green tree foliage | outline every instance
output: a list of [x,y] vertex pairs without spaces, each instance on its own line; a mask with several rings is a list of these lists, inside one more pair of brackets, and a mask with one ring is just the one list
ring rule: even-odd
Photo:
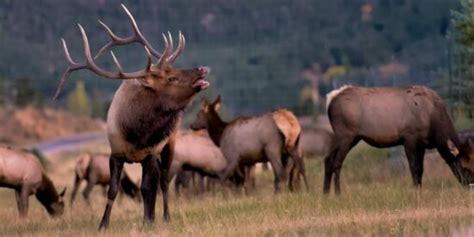
[[461,102],[463,106],[465,106],[472,119],[474,108],[474,0],[461,0],[461,9],[458,11],[453,11],[453,24],[454,30],[453,35],[456,42],[456,50],[455,65],[456,69],[452,84],[452,88],[451,95],[456,101]]
[[76,114],[85,115],[91,115],[91,107],[89,102],[89,98],[86,91],[84,84],[84,82],[80,80],[77,80],[76,83],[75,89],[68,95],[67,106],[69,111]]
[[27,77],[20,77],[15,79],[14,84],[15,101],[15,105],[21,107],[34,103],[36,98],[37,98],[37,93],[33,86],[31,78]]
[[[279,107],[299,107],[301,89],[311,83],[303,78],[302,71],[318,63],[323,73],[333,66],[343,66],[348,69],[346,74],[338,76],[335,85],[329,84],[321,90],[321,97],[336,85],[348,84],[357,85],[378,85],[431,84],[434,72],[447,71],[446,54],[446,32],[450,24],[450,10],[458,8],[459,0],[374,0],[366,1],[344,0],[289,0],[227,1],[205,0],[194,1],[184,0],[123,0],[136,17],[143,33],[159,51],[163,48],[162,33],[170,30],[175,36],[180,29],[187,38],[186,49],[177,61],[177,67],[204,65],[209,65],[216,80],[212,87],[223,96],[231,114],[255,114]],[[2,0],[0,4],[0,20],[2,27],[0,42],[0,51],[4,60],[0,60],[0,75],[9,78],[15,78],[19,72],[33,75],[42,92],[51,96],[66,65],[60,43],[61,36],[66,39],[72,56],[78,61],[82,60],[82,44],[76,23],[80,22],[87,32],[93,51],[97,51],[109,38],[97,22],[97,18],[103,19],[119,36],[128,36],[131,32],[129,23],[119,5],[120,1],[74,0],[8,1]],[[113,49],[127,71],[135,70],[143,67],[145,63],[143,48],[131,46]],[[74,73],[65,90],[73,90],[75,78],[91,78],[86,83],[88,88],[99,88],[103,94],[109,95],[117,88],[117,82],[98,78],[92,73]],[[385,76],[377,69],[394,61],[407,66],[409,72],[400,76]],[[98,60],[98,64],[109,70],[114,70],[112,59],[106,55]]]

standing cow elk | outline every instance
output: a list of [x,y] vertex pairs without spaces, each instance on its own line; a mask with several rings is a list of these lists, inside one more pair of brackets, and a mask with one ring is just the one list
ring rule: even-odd
[[[70,203],[72,205],[82,180],[86,180],[87,185],[83,192],[83,196],[89,205],[89,197],[95,185],[99,185],[103,187],[105,193],[106,188],[110,182],[109,155],[103,154],[91,154],[87,153],[80,156],[77,161],[74,171],[75,175],[74,180],[74,184],[71,196]],[[124,170],[121,178],[120,179],[119,192],[128,196],[133,199],[140,201],[141,199],[139,192],[139,188],[131,179],[125,170]]]
[[382,148],[403,145],[406,153],[413,182],[416,187],[422,187],[423,164],[425,149],[431,149],[436,148],[460,183],[466,186],[474,181],[474,157],[473,151],[468,142],[462,144],[454,128],[442,99],[432,90],[423,86],[412,86],[404,88],[381,88],[343,87],[328,94],[327,99],[328,114],[334,133],[334,144],[332,150],[325,160],[325,175],[323,193],[329,193],[331,180],[334,173],[335,193],[340,194],[340,174],[343,161],[352,147],[362,140],[375,147]]
[[[140,162],[142,166],[142,176],[141,191],[144,204],[144,223],[150,223],[154,221],[155,213],[155,205],[158,181],[163,195],[163,216],[167,222],[170,218],[168,204],[168,171],[173,157],[175,134],[184,110],[190,103],[194,95],[200,91],[208,88],[209,84],[205,79],[210,68],[204,67],[183,70],[174,68],[172,65],[183,50],[185,45],[185,39],[180,31],[178,45],[175,52],[173,48],[173,41],[170,33],[162,35],[165,45],[163,53],[160,53],[152,47],[142,34],[129,10],[122,3],[122,6],[129,18],[135,35],[126,38],[122,38],[114,34],[110,28],[103,22],[99,21],[111,38],[111,41],[100,50],[96,57],[113,46],[130,44],[136,42],[143,45],[147,54],[147,63],[145,69],[134,72],[125,72],[115,55],[111,52],[113,60],[118,70],[113,72],[102,69],[95,63],[90,51],[88,39],[83,27],[79,25],[84,46],[85,63],[76,63],[71,59],[65,41],[63,40],[64,50],[69,66],[62,77],[56,95],[61,91],[64,83],[72,72],[81,69],[87,69],[102,77],[123,80],[115,94],[108,112],[107,121],[107,132],[111,150],[111,154],[109,162],[111,177],[108,193],[108,200],[99,229],[107,228],[113,204],[117,194],[119,181],[124,163]],[[152,56],[158,58],[156,64],[152,64]]]
[[64,204],[63,199],[66,189],[64,189],[59,195],[57,192],[52,182],[46,174],[39,160],[31,153],[24,150],[19,150],[8,147],[0,147],[0,187],[7,187],[15,190],[16,201],[20,216],[21,217],[26,217],[28,212],[29,200],[29,196],[34,194],[38,200],[46,209],[49,214],[54,217],[57,216],[62,215],[64,211]]
[[227,166],[225,170],[219,174],[221,180],[227,179],[244,166],[252,166],[258,162],[264,162],[269,161],[274,172],[275,178],[275,191],[279,191],[281,184],[287,180],[286,165],[290,157],[295,162],[306,183],[304,167],[304,163],[299,146],[299,140],[301,129],[298,121],[294,115],[288,110],[280,109],[255,117],[244,117],[238,118],[229,123],[222,120],[217,112],[220,106],[220,95],[216,101],[210,104],[204,99],[195,121],[191,124],[191,128],[195,130],[204,128],[208,130],[210,136],[216,145],[220,147],[227,162]]

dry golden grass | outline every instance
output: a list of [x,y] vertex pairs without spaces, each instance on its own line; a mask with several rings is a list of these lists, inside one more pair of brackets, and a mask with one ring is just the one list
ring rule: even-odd
[[[282,236],[474,236],[474,190],[466,190],[460,187],[442,160],[433,154],[427,155],[425,162],[424,187],[420,192],[411,187],[411,181],[405,160],[384,158],[389,152],[370,149],[360,145],[350,156],[345,163],[342,175],[343,193],[340,197],[333,195],[325,196],[321,195],[322,173],[323,169],[321,159],[317,158],[307,160],[307,167],[311,188],[309,192],[305,192],[273,194],[272,181],[272,173],[266,172],[259,174],[257,181],[258,189],[249,195],[239,195],[219,189],[215,195],[208,194],[177,199],[172,192],[171,205],[172,222],[164,223],[161,217],[161,199],[158,197],[156,224],[146,227],[142,223],[142,204],[136,203],[126,198],[116,202],[112,213],[111,224],[107,231],[99,233],[97,229],[106,201],[101,195],[98,187],[93,194],[93,206],[87,207],[80,196],[73,207],[68,206],[64,216],[56,219],[50,219],[34,197],[30,197],[30,212],[27,220],[19,220],[13,192],[7,189],[0,190],[0,236],[88,236],[92,235],[115,236]],[[74,163],[72,159],[77,153],[63,153],[50,158],[50,166],[48,171],[56,184],[60,187],[64,185],[71,186],[73,178],[72,169]],[[128,170],[136,180],[140,177],[140,166],[135,166]],[[103,144],[84,148],[86,149],[107,151]]]

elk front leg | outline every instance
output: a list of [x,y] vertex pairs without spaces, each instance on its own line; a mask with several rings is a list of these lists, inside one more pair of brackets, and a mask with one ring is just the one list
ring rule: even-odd
[[416,146],[415,144],[408,143],[404,145],[405,151],[408,161],[411,174],[413,182],[413,185],[417,188],[421,188],[422,184],[423,166],[424,157],[425,149],[422,147]]
[[18,209],[20,218],[24,218],[27,216],[28,208],[28,197],[26,194],[26,199],[24,193],[26,193],[26,192],[22,190],[26,189],[23,187],[19,189],[21,190],[15,190],[15,195]]
[[170,219],[169,209],[168,204],[168,192],[169,178],[168,174],[173,157],[174,153],[174,139],[170,139],[170,140],[167,145],[163,148],[163,150],[161,154],[161,162],[157,162],[158,165],[159,163],[160,173],[160,184],[163,197],[163,217],[165,221],[169,221]]
[[90,205],[90,193],[91,193],[93,189],[95,184],[95,180],[91,180],[91,179],[87,181],[87,185],[83,192],[83,196],[86,201],[87,205],[91,206]]
[[123,161],[120,157],[112,155],[111,156],[109,160],[109,165],[111,177],[109,185],[108,196],[108,198],[105,210],[98,230],[103,229],[108,227],[111,212],[113,205],[114,202],[117,195],[120,178],[122,172],[123,166]]
[[159,175],[157,163],[157,157],[150,155],[141,163],[142,167],[142,175],[141,192],[144,204],[144,222],[149,224],[153,222],[155,218],[155,207],[157,191]]
[[76,195],[80,185],[81,179],[79,176],[80,175],[75,174],[74,184],[70,199],[70,203],[71,207],[73,203],[74,202],[75,198]]

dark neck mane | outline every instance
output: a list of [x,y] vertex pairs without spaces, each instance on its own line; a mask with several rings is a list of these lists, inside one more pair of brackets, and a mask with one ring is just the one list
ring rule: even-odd
[[51,180],[44,174],[43,174],[42,178],[42,182],[37,192],[36,191],[36,196],[39,201],[47,210],[49,214],[55,214],[53,208],[52,210],[51,204],[58,202],[59,198],[59,197],[55,188]]
[[208,123],[208,131],[209,135],[214,143],[218,146],[220,146],[220,142],[224,131],[228,124],[229,123],[224,122],[217,113],[217,112],[212,110],[209,112]]

